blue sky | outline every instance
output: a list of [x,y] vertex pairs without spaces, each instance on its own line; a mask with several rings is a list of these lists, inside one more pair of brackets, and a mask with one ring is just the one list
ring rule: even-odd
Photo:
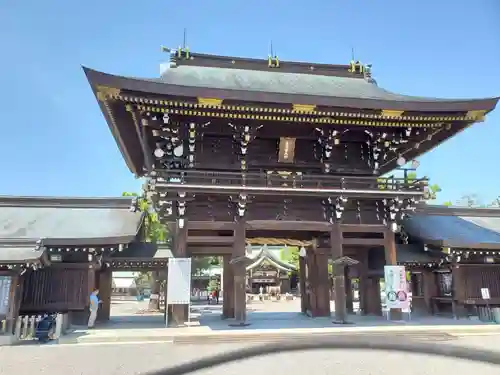
[[[271,38],[280,59],[331,63],[348,63],[354,46],[357,58],[373,65],[373,73],[380,86],[395,92],[414,95],[456,98],[500,96],[500,0],[383,1],[257,0],[247,2],[222,0],[204,1],[166,1],[150,0],[142,2],[108,0],[104,1],[26,1],[0,0],[0,171],[0,195],[48,195],[113,196],[125,191],[138,191],[141,184],[127,169],[87,83],[81,65],[111,73],[155,78],[159,73],[159,64],[168,57],[160,52],[160,45],[175,47],[181,43],[184,26],[188,28],[188,44],[192,51],[228,55],[266,58]],[[419,174],[428,176],[443,189],[438,201],[456,200],[464,194],[478,194],[486,201],[500,195],[500,176],[497,163],[500,137],[500,107],[487,120],[460,134],[421,158]]]

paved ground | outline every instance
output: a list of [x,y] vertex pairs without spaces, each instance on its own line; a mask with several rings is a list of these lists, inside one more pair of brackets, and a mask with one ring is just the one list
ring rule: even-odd
[[[332,326],[332,318],[319,318],[311,319],[300,314],[300,300],[292,301],[274,301],[254,302],[247,305],[247,319],[250,324],[246,330],[298,328],[320,328]],[[146,309],[147,301],[129,301],[113,303],[111,313],[111,320],[107,325],[102,325],[97,328],[108,328],[119,329],[123,328],[132,329],[161,328],[165,326],[163,314],[159,313],[137,314],[137,312]],[[227,330],[229,321],[221,321],[222,305],[209,305],[205,303],[199,303],[191,305],[191,319],[193,327],[202,327],[206,330],[214,331]],[[455,320],[444,317],[433,317],[405,316],[405,325],[460,325],[481,324],[481,322],[467,319]],[[394,324],[383,317],[371,316],[361,316],[353,314],[348,319],[358,326],[385,326]],[[332,311],[334,311],[334,305],[332,301]]]
[[170,342],[186,344],[197,344],[201,342],[213,344],[245,341],[246,342],[267,342],[282,339],[295,340],[308,335],[355,334],[381,334],[389,331],[393,334],[403,334],[418,337],[424,335],[434,335],[435,339],[448,334],[459,335],[463,333],[500,334],[500,325],[487,325],[466,319],[458,320],[435,317],[415,317],[405,322],[390,322],[382,317],[365,317],[354,315],[349,318],[353,325],[341,326],[332,324],[332,318],[318,318],[312,319],[298,313],[301,301],[291,301],[273,302],[269,301],[252,303],[248,307],[248,318],[249,326],[241,328],[229,327],[230,321],[221,320],[221,305],[209,305],[201,303],[191,307],[191,326],[182,328],[165,328],[165,324],[163,314],[153,313],[138,315],[134,313],[147,307],[147,302],[123,301],[113,304],[111,321],[90,331],[84,328],[61,338],[61,343],[71,343],[152,342]]
[[[90,375],[141,374],[216,353],[236,350],[242,344],[199,346],[148,343],[130,344],[82,345],[60,345],[0,347],[0,375],[30,375],[34,374],[45,375],[70,375],[75,374]],[[453,375],[469,375],[473,373],[484,375],[499,375],[499,369],[491,366],[469,362],[456,361],[434,357],[391,353],[342,351],[317,351],[313,352],[276,355],[229,364],[223,368],[202,371],[206,375],[225,374],[252,375],[259,373],[278,375],[330,374],[341,375],[441,375],[453,371]],[[500,335],[486,337],[464,337],[451,342],[443,342],[438,345],[457,345],[500,349]]]

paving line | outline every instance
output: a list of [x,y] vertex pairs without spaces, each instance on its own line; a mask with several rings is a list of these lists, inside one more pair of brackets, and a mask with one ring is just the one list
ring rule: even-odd
[[87,342],[83,342],[61,343],[57,343],[44,345],[40,345],[40,347],[50,348],[65,347],[93,346],[120,345],[127,345],[160,344],[174,344],[173,340],[166,340],[164,341],[121,341]]

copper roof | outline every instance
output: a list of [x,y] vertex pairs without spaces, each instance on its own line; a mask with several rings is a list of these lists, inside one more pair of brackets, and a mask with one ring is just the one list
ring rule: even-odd
[[487,209],[433,206],[427,208],[423,207],[418,210],[407,218],[403,223],[404,229],[412,238],[420,239],[424,243],[445,247],[476,249],[496,249],[500,250],[500,209]]
[[332,107],[341,107],[361,109],[384,109],[425,112],[464,112],[476,110],[484,110],[488,112],[495,108],[498,98],[474,99],[441,99],[410,96],[393,93],[379,87],[374,82],[360,78],[331,76],[300,73],[288,73],[277,70],[269,71],[193,66],[179,66],[168,70],[159,78],[142,78],[119,76],[83,68],[92,87],[96,90],[97,86],[106,86],[140,93],[192,98],[204,97],[245,102],[288,104],[296,103]]
[[135,239],[142,221],[142,214],[138,212],[130,212],[132,197],[116,198],[83,198],[49,197],[22,197],[0,196],[0,242],[9,242],[13,240],[34,241],[42,240],[43,245],[55,246],[92,245],[107,245],[127,243]]

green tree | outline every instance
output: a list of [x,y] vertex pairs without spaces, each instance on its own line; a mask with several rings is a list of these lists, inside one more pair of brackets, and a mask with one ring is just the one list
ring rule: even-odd
[[142,229],[142,235],[143,239],[147,242],[160,243],[166,243],[170,241],[168,230],[166,226],[161,223],[156,212],[154,212],[152,208],[148,199],[135,193],[123,192],[122,196],[136,197],[138,201],[137,205],[140,212],[144,213],[144,219]]
[[457,202],[458,207],[459,206],[471,207],[485,207],[488,205],[485,205],[477,194],[465,194],[467,195],[463,195]]
[[298,269],[299,267],[299,261],[300,257],[299,253],[300,251],[298,247],[285,247],[281,250],[280,255],[280,257],[283,261],[288,263],[294,266]]
[[199,274],[206,270],[208,270],[212,264],[211,263],[211,257],[204,257],[196,256],[191,258],[191,264],[192,274]]
[[[430,184],[429,182],[428,189],[428,193],[426,199],[429,200],[433,200],[437,199],[437,194],[441,192],[442,191],[441,187],[437,184]],[[379,189],[384,190],[391,184],[390,177],[389,179],[383,178],[379,178],[378,181],[378,185]],[[407,175],[407,182],[410,183],[417,180],[417,173],[415,172],[408,172]]]
[[[300,249],[297,247],[286,247],[281,250],[280,254],[280,258],[281,260],[290,264],[296,267],[297,271],[299,270]],[[330,264],[328,264],[328,270],[329,274],[333,274],[333,266]]]
[[488,203],[488,207],[493,208],[500,208],[500,197],[495,198],[489,205]]
[[[142,232],[142,239],[147,242],[158,243],[171,243],[171,239],[167,227],[161,223],[156,212],[152,210],[150,203],[146,197],[140,196],[136,193],[124,192],[122,196],[136,197],[138,201],[137,205],[140,212],[144,213]],[[162,272],[158,271],[152,272],[140,272],[137,277],[136,283],[141,282],[149,282],[152,294],[159,295],[162,287],[165,283],[162,276]],[[209,257],[193,257],[192,262],[192,273],[196,274],[208,269],[212,266],[220,265],[220,257],[214,256]],[[150,299],[148,309],[152,311],[159,311],[159,299]]]
[[445,206],[449,206],[447,207],[453,206],[453,203],[451,201],[447,201],[442,204]]
[[[167,227],[161,223],[156,212],[154,212],[148,199],[135,193],[125,192],[121,196],[137,197],[137,201],[138,210],[144,214],[142,229],[142,239],[147,242],[158,243],[168,243],[170,239]],[[151,294],[159,296],[160,294],[162,283],[162,273],[159,271],[154,271],[152,272],[141,272],[139,273],[137,282],[143,280],[150,280]],[[155,299],[150,299],[148,309],[151,311],[159,311],[159,298]]]
[[[428,200],[433,200],[437,199],[437,194],[441,192],[442,190],[439,185],[435,184],[430,184],[429,182],[428,189]],[[408,182],[411,182],[417,180],[417,176],[416,172],[409,172],[407,175]]]
[[217,289],[220,290],[221,286],[220,287],[220,282],[216,279],[210,279],[207,288],[209,292],[210,292]]

